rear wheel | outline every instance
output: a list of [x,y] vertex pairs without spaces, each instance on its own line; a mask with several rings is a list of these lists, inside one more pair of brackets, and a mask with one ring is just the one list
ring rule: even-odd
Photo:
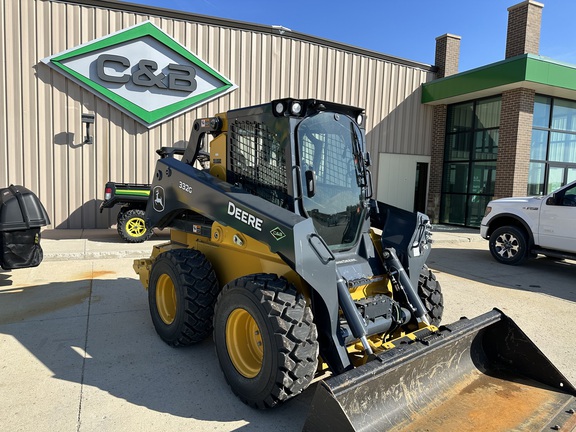
[[305,300],[288,281],[275,275],[259,274],[239,278],[224,287],[217,301],[214,318],[214,340],[219,361],[225,377],[232,390],[244,403],[257,408],[270,408],[298,394],[307,388],[314,376],[318,362],[318,351],[317,332],[310,309]]
[[443,296],[440,284],[436,279],[436,277],[430,269],[425,265],[424,265],[419,276],[418,287],[418,292],[419,296],[423,302],[426,309],[432,325],[438,326],[440,324],[443,314]]
[[500,263],[511,265],[518,265],[525,261],[528,256],[528,244],[526,236],[523,231],[513,226],[504,226],[499,228],[498,228],[490,235],[489,242],[490,251],[493,257]]
[[184,346],[201,341],[207,337],[212,330],[212,322],[215,302],[219,291],[219,286],[212,265],[201,252],[191,249],[179,249],[161,253],[154,262],[150,273],[149,294],[149,304],[152,321],[159,336],[168,344],[172,346]]
[[141,243],[148,239],[153,234],[153,230],[147,228],[145,221],[145,211],[141,209],[127,208],[129,209],[122,209],[118,215],[117,224],[117,229],[121,238],[126,241],[132,243]]

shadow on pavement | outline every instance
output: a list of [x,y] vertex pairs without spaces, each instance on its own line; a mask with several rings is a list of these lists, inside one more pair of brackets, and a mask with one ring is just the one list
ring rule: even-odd
[[[49,370],[52,378],[82,384],[82,416],[100,416],[103,411],[108,418],[123,418],[130,423],[131,410],[123,403],[111,403],[109,395],[160,413],[186,418],[217,422],[241,422],[234,430],[268,430],[298,431],[302,428],[312,397],[312,386],[308,391],[277,409],[264,411],[249,408],[233,395],[222,375],[211,339],[187,348],[170,348],[156,335],[149,314],[146,294],[138,280],[129,278],[109,279],[83,279],[74,281],[25,286],[11,286],[10,274],[0,273],[0,333],[12,336]],[[0,368],[0,375],[15,380],[21,366],[7,362],[8,367]],[[27,377],[19,391],[33,391],[33,375]],[[81,423],[89,429],[90,419],[83,419]]]
[[[518,290],[537,292],[576,302],[576,262],[568,260],[564,261],[557,261],[541,256],[535,259],[529,259],[523,265],[517,266],[504,265],[495,261],[488,250],[487,243],[464,243],[433,246],[428,263],[429,267],[435,270],[489,285]],[[441,274],[437,277],[441,283]]]

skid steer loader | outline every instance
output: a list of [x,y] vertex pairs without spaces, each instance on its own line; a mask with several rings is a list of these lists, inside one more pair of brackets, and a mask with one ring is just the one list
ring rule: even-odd
[[152,322],[159,336],[171,346],[186,346],[200,341],[212,334],[221,369],[234,394],[251,407],[270,408],[297,395],[313,383],[317,387],[304,429],[312,431],[397,430],[530,430],[549,427],[549,422],[567,424],[569,404],[574,403],[576,390],[509,318],[496,309],[473,319],[440,326],[443,310],[442,288],[426,264],[431,242],[431,225],[426,215],[406,211],[374,200],[363,126],[364,110],[324,101],[284,99],[265,104],[231,111],[195,121],[189,144],[180,158],[164,157],[158,160],[146,213],[148,226],[172,229],[170,242],[155,246],[149,259],[137,259],[133,265],[148,293]]

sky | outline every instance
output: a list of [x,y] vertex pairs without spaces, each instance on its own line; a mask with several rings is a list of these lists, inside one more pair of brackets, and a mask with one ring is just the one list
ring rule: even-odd
[[[369,0],[344,2],[339,0],[170,0],[129,0],[128,2],[265,25],[281,25],[294,31],[426,64],[434,64],[435,38],[448,33],[461,36],[459,71],[465,71],[504,59],[508,13],[507,8],[522,2],[520,0]],[[576,64],[576,34],[573,29],[576,12],[576,0],[550,0],[543,3],[542,22],[539,54],[558,61]]]

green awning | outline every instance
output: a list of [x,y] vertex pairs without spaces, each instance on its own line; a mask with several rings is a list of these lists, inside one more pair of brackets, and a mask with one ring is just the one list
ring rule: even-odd
[[500,94],[505,91],[517,88],[528,88],[533,89],[538,93],[576,100],[576,65],[559,62],[546,57],[529,54],[525,54],[478,68],[439,79],[423,84],[422,95],[422,103],[431,105],[448,104]]

